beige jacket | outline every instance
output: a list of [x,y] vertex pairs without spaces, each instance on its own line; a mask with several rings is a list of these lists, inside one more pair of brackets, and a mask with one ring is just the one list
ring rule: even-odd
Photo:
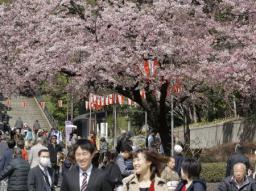
[[[139,191],[139,183],[136,175],[134,174],[133,174],[129,176],[124,179],[123,180],[123,191]],[[154,185],[155,191],[168,191],[168,189],[164,180],[158,177],[155,177],[155,181]]]
[[166,166],[164,170],[163,170],[161,174],[161,178],[165,180],[166,182],[171,181],[179,181],[180,179],[177,173],[169,168],[169,167]]

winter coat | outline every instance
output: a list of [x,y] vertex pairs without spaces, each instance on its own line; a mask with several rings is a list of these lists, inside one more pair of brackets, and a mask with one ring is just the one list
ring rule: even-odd
[[232,176],[228,176],[230,177],[226,177],[223,181],[223,182],[220,183],[218,187],[218,191],[256,191],[256,184],[254,180],[250,177],[246,177],[246,178],[244,182],[240,188],[238,189],[236,186],[234,179],[233,180]]
[[[207,184],[203,181],[199,179],[197,180],[193,180],[192,184],[188,187],[186,191],[205,191],[207,190],[206,185]],[[185,180],[181,180],[178,185],[176,189],[174,190],[177,191],[181,191],[183,186],[187,183]]]
[[57,166],[57,161],[58,163],[57,158],[57,154],[60,152],[62,152],[62,148],[59,144],[53,145],[54,144],[49,144],[48,146],[48,150],[50,154],[50,160],[53,167]]
[[131,173],[132,175],[132,171],[127,169],[126,164],[125,166],[125,161],[122,155],[120,154],[116,157],[116,161],[115,161],[119,168],[123,177],[126,177],[130,175]]
[[8,186],[7,191],[26,191],[28,190],[27,183],[27,179],[30,168],[29,163],[20,157],[17,157],[10,161],[9,165],[0,173],[0,180],[2,180],[7,177],[9,178],[8,181]]
[[43,149],[49,150],[48,149],[48,148],[43,145],[39,143],[35,144],[37,145],[32,146],[29,152],[29,159],[30,167],[32,168],[38,165],[39,163],[39,159],[38,152]]
[[247,169],[249,168],[250,164],[249,159],[241,153],[237,152],[236,152],[232,154],[229,158],[227,162],[226,175],[226,177],[234,175],[233,174],[233,167],[235,164],[240,162],[246,165]]
[[118,166],[114,162],[110,162],[103,170],[104,174],[105,173],[109,183],[111,184],[113,190],[117,187],[121,185],[122,185],[122,181],[123,177],[122,178],[121,172]]
[[28,130],[24,139],[30,141],[34,138],[33,137],[32,131],[29,130],[29,132]]
[[21,119],[17,119],[14,126],[15,128],[19,128],[22,129],[23,127],[23,121]]
[[13,149],[11,149],[7,148],[9,149],[5,150],[4,154],[1,160],[0,161],[0,171],[4,170],[9,164],[13,157]]
[[71,171],[71,169],[73,165],[73,164],[70,160],[66,159],[65,159],[62,166],[62,173],[63,177],[66,173],[68,173],[70,169]]
[[[137,176],[134,174],[133,174],[129,176],[124,179],[123,180],[123,191],[137,191],[141,190],[139,188],[139,184]],[[155,177],[154,188],[155,191],[168,191],[167,185],[166,184],[164,180],[158,177]]]
[[108,150],[108,144],[105,140],[104,142],[101,142],[100,145],[100,151],[99,151],[102,155],[102,153],[106,153]]
[[174,156],[175,160],[175,171],[179,174],[177,175],[181,176],[181,167],[182,163],[185,159],[184,155],[183,157],[182,154],[178,154]]
[[34,131],[35,130],[39,130],[41,128],[39,123],[40,122],[36,121],[33,126]]
[[161,178],[165,180],[166,182],[171,181],[179,181],[180,179],[177,173],[169,168],[169,167],[166,166],[162,172],[161,174]]

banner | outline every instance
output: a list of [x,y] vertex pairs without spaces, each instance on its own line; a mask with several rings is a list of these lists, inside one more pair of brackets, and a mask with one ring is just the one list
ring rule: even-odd
[[58,107],[61,108],[63,107],[63,101],[62,100],[58,100]]
[[127,103],[130,107],[133,103],[133,101],[129,98],[128,97]]
[[[126,104],[135,106],[135,102],[134,102],[130,99],[118,94],[114,93],[108,95],[102,96],[91,94],[90,93],[89,100],[90,101],[85,101],[85,106],[86,110],[89,110],[90,108],[93,110],[101,110],[105,106],[116,104],[120,104],[121,105]],[[146,96],[145,90],[141,90],[140,93],[142,97],[143,100],[144,98],[145,100]]]
[[43,102],[40,102],[40,105],[43,110],[45,109],[45,104],[47,103]]
[[182,85],[180,81],[181,80],[176,80],[172,87],[172,92],[175,93],[180,93],[182,89]]
[[91,109],[89,107],[89,102],[87,101],[85,101],[85,106],[86,110],[87,110]]
[[146,95],[145,90],[140,90],[140,95],[142,99],[146,99]]
[[77,126],[73,125],[71,121],[65,121],[65,133],[66,143],[67,145],[71,145],[70,135],[72,132],[72,130],[77,128]]
[[28,105],[27,101],[22,101],[21,104],[22,107],[27,108],[28,106]]
[[148,59],[149,60],[144,60],[144,73],[143,73],[145,77],[149,78],[154,77],[156,77],[157,73],[157,68],[158,70],[159,64],[158,62],[155,58],[154,60]]
[[122,105],[124,104],[124,96],[120,95],[117,95],[118,101],[119,104]]
[[12,106],[11,105],[11,101],[12,100],[8,99],[5,101],[5,105],[8,107]]

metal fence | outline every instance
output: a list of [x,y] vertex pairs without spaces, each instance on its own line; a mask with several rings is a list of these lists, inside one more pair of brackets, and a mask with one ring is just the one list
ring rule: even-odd
[[[44,109],[42,109],[45,115],[50,123],[52,127],[56,129],[58,127],[58,123],[50,113],[46,106],[45,105]],[[41,94],[39,93],[41,92],[36,92],[36,93],[35,97],[38,102],[40,103],[41,101],[45,101],[44,100]]]

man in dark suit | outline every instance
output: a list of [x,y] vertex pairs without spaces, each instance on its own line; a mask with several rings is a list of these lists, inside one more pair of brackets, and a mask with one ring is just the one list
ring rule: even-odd
[[74,146],[75,158],[77,165],[72,168],[68,173],[64,175],[63,180],[61,187],[61,191],[112,191],[111,185],[110,184],[107,180],[107,176],[104,176],[104,172],[94,167],[93,168],[92,162],[95,152],[96,149],[94,144],[92,144],[89,140],[83,139],[82,140],[78,140],[77,142]]
[[38,152],[39,160],[39,165],[38,165],[30,170],[28,177],[28,191],[49,191],[53,190],[53,181],[54,183],[53,175],[53,171],[50,167],[49,169],[50,163],[50,155],[48,150],[47,149],[43,149]]
[[58,153],[62,152],[62,147],[58,144],[57,143],[57,137],[56,135],[52,135],[51,138],[51,142],[48,146],[48,148],[50,155],[50,159],[52,167],[54,171],[54,181],[55,179],[54,185],[56,185],[57,187],[59,176],[59,171],[60,167],[58,165],[57,157]]

